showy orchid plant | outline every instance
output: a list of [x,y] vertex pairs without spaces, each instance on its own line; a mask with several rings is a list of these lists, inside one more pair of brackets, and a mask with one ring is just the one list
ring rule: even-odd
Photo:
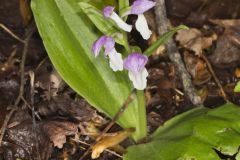
[[[145,40],[149,39],[152,33],[148,26],[144,13],[155,6],[155,2],[151,0],[136,0],[131,4],[126,0],[119,0],[117,6],[114,0],[89,1],[81,0],[32,0],[32,7],[39,32],[42,37],[45,47],[52,62],[57,70],[65,81],[80,95],[88,101],[90,105],[111,118],[117,114],[132,92],[135,87],[137,90],[135,97],[121,116],[116,121],[122,128],[135,128],[136,130],[132,136],[135,142],[147,136],[146,110],[144,93],[143,91],[147,85],[147,79],[148,73],[146,67],[149,57],[158,47],[164,43],[180,29],[187,29],[183,26],[177,27],[163,35],[147,49],[143,53],[139,47],[129,45],[127,34],[135,29],[140,33]],[[126,19],[132,15],[137,15],[137,19],[135,24],[127,24]]]
[[[143,90],[147,87],[147,78],[148,74],[146,66],[149,57],[159,46],[163,44],[179,30],[188,28],[185,26],[179,26],[164,34],[148,48],[143,53],[139,47],[128,45],[127,33],[131,32],[134,28],[147,40],[151,35],[144,13],[155,6],[155,2],[150,0],[136,0],[129,6],[129,0],[118,0],[118,5],[116,5],[116,0],[31,0],[31,5],[37,26],[48,54],[54,66],[66,83],[100,112],[111,118],[115,117],[122,109],[123,103],[128,105],[116,121],[123,129],[128,128],[135,128],[135,132],[131,136],[136,143],[148,135],[147,131],[146,110],[145,99]],[[239,148],[239,144],[240,140],[239,135],[239,116],[240,114],[239,107],[229,104],[228,105],[212,110],[208,108],[197,107],[193,110],[176,117],[162,125],[152,134],[147,138],[148,142],[143,144],[128,147],[128,151],[123,158],[125,160],[157,160],[162,159],[166,160],[185,159],[219,159],[219,155],[216,151],[230,157],[236,155],[236,159],[240,159]],[[126,21],[128,15],[137,15],[137,20],[135,24],[127,24]],[[135,95],[131,94],[134,87],[138,90]],[[240,92],[240,83],[234,90]],[[116,136],[113,142],[106,144],[115,144]],[[98,144],[102,144],[100,139]],[[130,99],[128,95],[132,95]]]
[[[105,52],[105,56],[109,58],[109,64],[113,71],[122,71],[124,67],[124,69],[128,70],[129,79],[132,81],[134,88],[140,90],[144,90],[147,85],[147,79],[148,73],[145,67],[148,60],[147,56],[140,53],[131,53],[123,60],[121,54],[116,51],[114,38],[110,36],[102,36],[94,42],[92,47],[92,51],[95,57],[97,57],[102,47],[104,46]],[[152,1],[148,0],[135,0],[130,8],[122,15],[125,16],[133,14],[138,16],[137,20],[135,24],[137,30],[141,34],[144,39],[148,40],[150,37],[152,32],[148,27],[147,21],[143,13],[149,10],[154,7],[156,3]],[[132,28],[132,25],[126,23],[114,10],[114,6],[106,6],[103,10],[103,14],[105,18],[113,20],[118,27],[124,31],[131,32]]]

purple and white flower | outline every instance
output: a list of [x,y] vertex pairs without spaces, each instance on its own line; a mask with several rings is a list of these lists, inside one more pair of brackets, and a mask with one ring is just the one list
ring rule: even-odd
[[110,6],[106,6],[103,10],[103,13],[104,17],[112,19],[118,26],[120,28],[127,32],[131,32],[132,28],[132,25],[127,24],[127,23],[120,18],[118,14],[114,12],[114,7]]
[[152,33],[150,29],[148,27],[147,21],[144,15],[144,11],[145,12],[152,8],[156,5],[156,2],[155,2],[148,0],[135,0],[130,8],[124,15],[124,16],[133,14],[138,16],[137,20],[135,24],[137,31],[139,31],[143,38],[147,40],[148,39],[149,39]]
[[99,54],[102,47],[104,47],[105,51],[103,52],[106,54],[104,55],[109,57],[109,61],[110,67],[111,67],[113,71],[122,71],[123,69],[123,64],[122,55],[116,51],[115,46],[115,42],[114,38],[113,38],[109,36],[103,36],[96,40],[92,46],[92,51],[95,57],[97,57]]
[[123,64],[124,68],[128,70],[129,79],[133,82],[134,87],[139,90],[144,90],[146,88],[147,84],[147,79],[148,73],[146,68],[145,67],[146,64],[148,60],[148,57],[142,54],[138,53],[132,53],[124,60]]

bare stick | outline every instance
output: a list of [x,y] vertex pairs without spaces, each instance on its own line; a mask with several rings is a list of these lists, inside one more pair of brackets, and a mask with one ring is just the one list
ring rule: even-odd
[[[114,151],[113,151],[109,149],[105,149],[105,151],[110,153],[120,158],[123,158],[123,156],[122,156]],[[91,144],[89,144],[83,141],[75,139],[71,139],[74,141],[88,146],[91,146]]]
[[202,54],[201,58],[202,57],[203,58],[207,65],[209,71],[213,77],[214,80],[217,85],[218,86],[223,97],[226,102],[229,102],[227,95],[224,90],[221,84],[214,71],[211,65],[206,56]]
[[[196,93],[195,89],[192,83],[191,78],[189,74],[186,69],[181,57],[180,53],[178,52],[177,47],[174,41],[172,39],[167,42],[166,47],[167,52],[170,59],[173,63],[177,69],[178,73],[181,78],[183,85],[185,93],[194,105],[200,105],[202,104],[201,99]],[[155,9],[156,19],[158,27],[158,32],[160,36],[169,30],[171,27],[170,23],[167,18],[166,13],[165,0],[156,0],[156,5]]]
[[0,148],[2,146],[2,142],[5,131],[6,131],[7,125],[13,114],[17,109],[17,107],[13,107],[9,113],[5,118],[4,122],[0,131]]
[[27,33],[24,42],[24,46],[22,56],[22,60],[20,66],[20,71],[21,75],[20,82],[20,87],[18,96],[13,106],[12,107],[11,111],[9,113],[6,117],[0,131],[0,146],[1,148],[3,137],[4,136],[7,126],[7,125],[13,114],[17,109],[17,107],[20,101],[22,96],[23,96],[24,88],[24,81],[25,65],[26,56],[27,54],[29,41],[31,37],[35,30],[35,26],[29,29]]
[[33,127],[32,127],[34,135],[35,145],[36,143],[36,148],[37,156],[38,160],[41,160],[41,157],[39,149],[39,145],[37,136],[38,134],[38,128],[36,124],[35,112],[34,97],[34,92],[35,88],[34,87],[35,75],[33,71],[29,71],[30,81],[30,87],[31,85],[30,93],[31,97],[30,95],[31,99],[30,97],[31,106],[32,114]]
[[[24,97],[21,98],[21,99],[30,110],[31,108],[30,104],[26,101]],[[37,114],[39,113],[35,111],[35,113],[34,113],[37,119],[41,121],[42,120],[39,114]]]
[[4,30],[14,38],[23,43],[25,43],[25,41],[20,38],[9,29],[4,25],[1,23],[0,22],[0,27]]
[[108,131],[114,124],[118,119],[124,112],[130,103],[133,101],[136,90],[134,89],[130,95],[124,103],[117,113],[113,118],[109,124],[107,126],[101,133],[99,136],[96,140],[99,141],[105,133],[109,132]]
[[110,122],[104,129],[101,133],[96,139],[96,142],[92,144],[91,145],[88,149],[80,159],[81,160],[82,160],[87,156],[94,145],[101,139],[114,124],[118,119],[124,112],[131,102],[133,101],[136,90],[134,89],[129,96],[122,106],[118,111],[115,116],[114,116]]

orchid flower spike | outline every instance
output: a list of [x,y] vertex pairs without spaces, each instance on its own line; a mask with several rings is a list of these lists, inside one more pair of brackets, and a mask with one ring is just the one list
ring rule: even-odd
[[132,25],[130,25],[123,21],[119,16],[119,15],[114,12],[114,7],[110,6],[106,6],[103,10],[103,13],[104,17],[112,19],[118,26],[119,27],[125,31],[127,32],[131,32],[132,28]]
[[147,79],[148,73],[146,68],[145,67],[146,64],[148,60],[148,57],[142,54],[138,53],[132,53],[124,60],[123,64],[124,68],[128,70],[129,79],[133,82],[134,87],[139,90],[144,90],[146,88],[147,84]]
[[150,29],[148,27],[147,21],[143,13],[154,7],[156,4],[157,3],[149,0],[135,0],[130,8],[124,15],[125,16],[133,14],[138,16],[137,20],[135,24],[137,31],[139,31],[143,38],[147,40],[148,39],[149,39],[152,33]]
[[105,56],[107,56],[109,57],[109,61],[110,67],[111,67],[113,71],[122,71],[123,69],[123,64],[122,55],[116,51],[115,46],[115,42],[114,38],[113,38],[109,36],[103,36],[96,40],[92,46],[92,51],[95,57],[97,57],[99,54],[102,47],[104,47],[105,51]]

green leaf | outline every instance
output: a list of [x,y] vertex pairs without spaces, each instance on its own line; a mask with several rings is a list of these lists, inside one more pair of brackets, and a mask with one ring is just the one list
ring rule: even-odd
[[124,160],[192,160],[190,159],[199,160],[219,160],[221,159],[215,151],[215,149],[226,155],[234,155],[239,152],[240,140],[240,107],[232,104],[227,104],[215,109],[211,109],[200,107],[179,115],[168,121],[162,126],[158,128],[156,132],[150,137],[150,143],[142,144],[130,147],[126,155],[124,155]]
[[108,5],[112,6],[116,6],[117,5],[116,0],[79,0],[79,1],[88,3],[98,8],[98,9],[102,9],[104,7]]
[[238,82],[234,89],[234,92],[240,92],[240,82]]
[[[121,16],[125,13],[128,8],[129,10],[129,0],[118,0],[119,11],[119,15]],[[124,16],[126,17],[122,18],[126,21],[128,16]]]
[[160,46],[166,43],[174,34],[180,30],[184,29],[188,29],[188,27],[184,25],[180,25],[180,26],[174,28],[170,31],[165,33],[155,42],[145,51],[144,52],[145,55],[149,56],[154,53],[155,50]]
[[[100,111],[111,117],[115,115],[130,94],[133,88],[131,83],[129,80],[126,72],[114,72],[110,69],[108,61],[102,53],[95,59],[91,52],[91,47],[94,41],[100,36],[93,24],[88,22],[85,15],[80,11],[80,7],[78,6],[79,0],[32,0],[31,4],[37,26],[45,47],[52,62],[55,67],[64,80],[79,94],[86,99],[89,103]],[[131,103],[117,122],[124,128],[135,127],[136,131],[133,136],[136,141],[146,136],[146,120],[144,98],[141,94],[138,94],[136,99]]]
[[79,5],[82,9],[82,10],[89,18],[92,22],[103,34],[107,35],[112,36],[115,38],[116,42],[123,45],[126,40],[122,34],[121,32],[123,32],[116,27],[115,26],[114,22],[110,21],[112,20],[107,19],[103,16],[102,11],[93,6],[89,4],[84,2],[80,2]]
[[103,34],[110,35],[116,32],[119,32],[110,21],[103,17],[102,11],[101,11],[92,5],[88,4],[90,3],[80,2],[79,5],[84,13],[88,16],[93,23]]

